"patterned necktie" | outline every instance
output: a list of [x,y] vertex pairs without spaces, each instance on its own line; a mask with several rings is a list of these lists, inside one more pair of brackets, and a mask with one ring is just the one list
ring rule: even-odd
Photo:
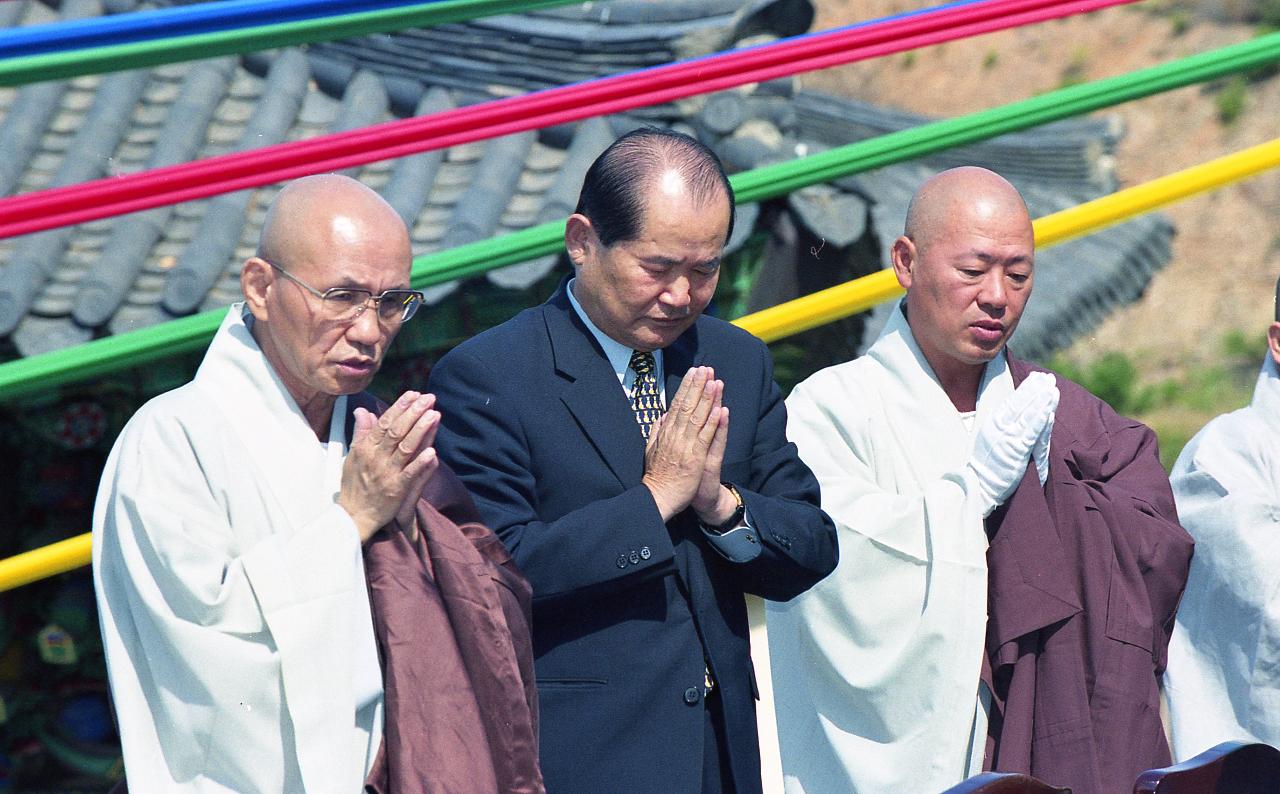
[[637,375],[631,391],[631,404],[644,439],[648,440],[653,425],[663,412],[657,380],[655,359],[652,352],[633,351],[629,366]]
[[[631,404],[644,439],[649,439],[653,425],[663,413],[656,375],[656,360],[651,352],[633,351],[629,366],[637,375],[631,393]],[[715,688],[715,681],[707,662],[704,666],[704,676],[703,693],[704,697]]]

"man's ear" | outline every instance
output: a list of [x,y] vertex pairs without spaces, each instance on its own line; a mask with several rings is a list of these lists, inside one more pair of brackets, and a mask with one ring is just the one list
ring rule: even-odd
[[269,321],[268,315],[267,302],[268,293],[274,284],[274,274],[269,264],[261,258],[254,256],[246,260],[242,268],[240,279],[242,290],[246,303],[256,320],[263,322]]
[[566,220],[565,243],[566,249],[570,259],[575,266],[582,266],[600,244],[590,220],[582,214],[574,213]]
[[898,237],[894,242],[891,248],[891,257],[893,268],[899,284],[905,289],[909,289],[912,284],[914,273],[918,260],[918,250],[914,242],[908,237],[904,235]]
[[1273,359],[1280,367],[1280,321],[1272,323],[1268,329],[1268,348]]

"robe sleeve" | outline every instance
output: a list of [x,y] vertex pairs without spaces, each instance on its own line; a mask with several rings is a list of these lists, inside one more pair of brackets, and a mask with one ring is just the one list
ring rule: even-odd
[[1241,605],[1252,602],[1251,610],[1262,611],[1275,588],[1275,572],[1280,566],[1280,496],[1275,483],[1280,471],[1267,446],[1280,441],[1275,435],[1256,425],[1241,429],[1253,437],[1239,436],[1221,422],[1208,427],[1202,439],[1181,456],[1173,471],[1171,483],[1180,518],[1197,543],[1191,574],[1197,587],[1209,587]]
[[[362,556],[354,523],[338,504],[318,505],[313,519],[286,532],[258,526],[246,532],[243,522],[267,521],[260,511],[247,511],[225,499],[206,479],[211,471],[223,473],[248,464],[222,456],[226,445],[193,443],[190,429],[177,420],[143,410],[127,428],[107,465],[95,512],[95,563],[99,580],[99,603],[116,633],[108,637],[109,659],[129,765],[131,738],[138,738],[134,759],[158,750],[175,781],[208,778],[239,790],[255,790],[274,773],[256,767],[264,760],[255,752],[219,752],[213,745],[236,747],[237,709],[275,725],[273,746],[284,740],[286,758],[315,738],[339,770],[353,751],[334,724],[334,714],[353,714],[351,653],[350,606],[354,587],[363,587]],[[131,727],[130,710],[147,708],[156,736],[141,738]],[[154,759],[128,767],[130,774],[156,768]],[[289,718],[272,721],[286,698]],[[292,728],[281,738],[281,723]]]
[[[1178,603],[1186,582],[1192,543],[1179,522],[1169,480],[1159,460],[1156,434],[1139,422],[1119,416],[1102,400],[1067,397],[1081,387],[1058,379],[1066,400],[1073,404],[1092,405],[1097,413],[1096,420],[1061,423],[1065,432],[1059,444],[1067,470],[1057,481],[1084,492],[1059,504],[1060,510],[1068,506],[1086,526],[1093,525],[1110,536],[1115,567],[1122,574],[1113,578],[1109,588],[1107,630],[1111,637],[1150,650],[1158,673],[1164,670],[1167,647]],[[1077,428],[1074,434],[1066,426]]]
[[1273,457],[1278,439],[1274,431],[1237,414],[1216,419],[1184,450],[1173,470],[1172,485],[1182,523],[1195,539],[1196,547],[1170,647],[1166,679],[1176,758],[1186,758],[1220,742],[1237,738],[1276,744],[1280,736],[1280,676],[1273,662],[1280,657],[1280,594],[1274,573],[1280,566],[1280,469]]
[[[113,498],[104,502],[104,536],[119,545],[133,581],[154,583],[154,588],[138,588],[146,612],[231,636],[249,637],[271,631],[272,622],[295,607],[349,590],[353,574],[363,578],[358,533],[349,515],[339,505],[318,506],[314,519],[291,532],[270,533],[247,548],[243,547],[227,516],[226,509],[201,475],[203,462],[189,445],[145,436],[136,443],[125,443],[111,474],[110,488]],[[149,602],[150,595],[164,596],[162,603]]]
[[837,522],[843,541],[855,539],[866,548],[911,566],[924,566],[938,559],[986,567],[982,557],[987,542],[982,528],[982,510],[974,477],[962,466],[932,481],[898,491],[878,485],[876,471],[891,466],[879,464],[870,417],[860,416],[851,422],[838,411],[845,401],[819,397],[802,383],[788,400],[788,435],[798,446],[802,458],[813,471],[821,486],[823,509]]
[[857,401],[868,399],[814,379],[796,388],[788,400],[788,434],[820,482],[823,508],[837,524],[840,560],[835,572],[794,604],[770,608],[769,627],[779,719],[784,753],[800,776],[823,781],[830,790],[849,789],[853,777],[871,790],[894,788],[905,768],[915,768],[921,781],[950,781],[962,770],[973,722],[986,622],[986,541],[975,483],[960,469],[921,484],[894,481],[904,469],[893,448],[893,428],[876,427]]

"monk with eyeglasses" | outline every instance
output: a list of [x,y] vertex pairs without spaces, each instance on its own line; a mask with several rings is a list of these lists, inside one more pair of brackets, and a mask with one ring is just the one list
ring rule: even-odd
[[411,248],[405,224],[379,194],[344,176],[301,178],[282,189],[269,209],[257,251],[240,274],[244,301],[231,306],[193,381],[146,403],[125,427],[106,465],[95,509],[93,555],[95,585],[129,788],[136,792],[417,792],[453,790],[541,792],[529,622],[529,587],[433,446],[440,417],[432,395],[407,391],[388,407],[365,392],[397,333],[422,307],[423,294],[410,288]]

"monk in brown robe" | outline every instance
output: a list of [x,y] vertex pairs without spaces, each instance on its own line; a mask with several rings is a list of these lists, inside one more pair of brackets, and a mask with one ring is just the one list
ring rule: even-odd
[[1080,794],[1130,792],[1138,773],[1170,761],[1159,709],[1159,685],[1174,615],[1188,572],[1193,542],[1180,525],[1153,433],[1073,383],[1014,357],[1006,348],[1033,288],[1034,235],[1027,208],[1012,184],[982,168],[947,170],[923,184],[911,202],[904,233],[892,246],[895,273],[908,294],[866,356],[815,373],[788,397],[788,435],[820,481],[823,508],[838,525],[841,562],[831,576],[788,604],[770,605],[769,635],[784,773],[789,790],[880,792],[941,790],[982,769],[1027,773]]
[[470,498],[433,449],[440,415],[431,396],[408,391],[387,407],[366,392],[393,337],[423,304],[423,295],[410,287],[411,247],[405,224],[380,195],[350,178],[327,174],[298,180],[280,190],[268,212],[258,250],[241,268],[245,301],[230,308],[193,381],[147,403],[124,429],[107,464],[95,513],[93,569],[128,782],[137,793],[204,791],[411,794],[466,791],[540,793],[544,789],[537,761],[537,706],[529,631],[530,589],[496,537],[478,521]]

